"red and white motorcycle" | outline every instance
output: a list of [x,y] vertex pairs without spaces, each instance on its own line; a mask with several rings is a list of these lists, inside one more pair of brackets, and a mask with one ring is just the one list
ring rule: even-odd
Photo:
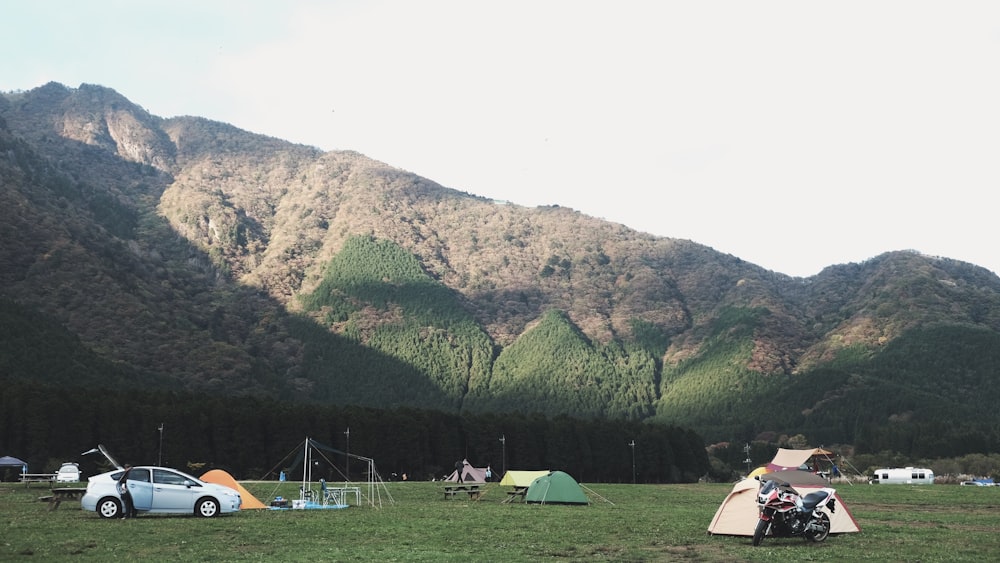
[[758,491],[757,502],[760,513],[753,537],[753,546],[759,546],[767,534],[776,537],[801,536],[808,540],[816,542],[824,541],[830,533],[831,527],[830,516],[824,509],[828,510],[831,515],[836,509],[835,488],[824,488],[802,496],[787,483],[780,483],[774,480],[763,480]]

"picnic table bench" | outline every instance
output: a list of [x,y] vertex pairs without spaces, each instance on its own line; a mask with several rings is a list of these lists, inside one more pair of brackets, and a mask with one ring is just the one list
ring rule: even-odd
[[446,485],[444,488],[444,496],[446,500],[452,498],[460,492],[464,492],[468,494],[470,499],[474,500],[478,500],[482,494],[482,490],[479,484],[470,484],[466,485],[462,484],[456,485]]
[[515,501],[519,496],[522,501],[525,497],[528,487],[524,486],[516,486],[512,489],[507,491],[507,497],[502,503],[509,503]]
[[86,488],[74,487],[66,487],[64,488],[55,488],[51,489],[51,494],[46,496],[41,497],[38,499],[49,503],[49,511],[57,509],[63,500],[79,500],[86,492]]
[[30,483],[43,482],[54,482],[57,476],[55,473],[20,473],[20,481],[25,484],[26,488]]

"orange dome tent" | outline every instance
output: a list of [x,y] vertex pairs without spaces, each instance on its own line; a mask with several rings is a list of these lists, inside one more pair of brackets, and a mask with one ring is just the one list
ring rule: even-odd
[[207,471],[199,478],[203,481],[213,483],[229,487],[236,490],[240,493],[242,504],[241,502],[240,510],[255,509],[265,509],[268,507],[255,497],[241,485],[228,472],[218,469]]

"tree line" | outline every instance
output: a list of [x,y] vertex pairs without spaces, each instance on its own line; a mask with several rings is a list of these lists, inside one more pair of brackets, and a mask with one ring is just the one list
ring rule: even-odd
[[[456,461],[466,459],[476,467],[490,466],[498,475],[506,469],[560,469],[581,481],[604,482],[680,483],[696,481],[708,471],[708,458],[700,435],[682,427],[625,420],[578,419],[563,415],[550,418],[540,414],[455,414],[406,408],[382,409],[281,401],[249,396],[208,396],[175,391],[104,390],[6,380],[0,406],[0,455],[12,455],[28,462],[30,472],[54,471],[62,461],[77,461],[87,476],[109,469],[105,459],[80,454],[102,443],[121,464],[164,464],[197,474],[210,468],[224,468],[239,479],[270,479],[296,468],[282,463],[307,437],[344,452],[373,459],[382,478],[405,474],[415,480],[439,479],[451,472]],[[336,479],[365,480],[362,464],[334,456],[315,469],[314,476]]]

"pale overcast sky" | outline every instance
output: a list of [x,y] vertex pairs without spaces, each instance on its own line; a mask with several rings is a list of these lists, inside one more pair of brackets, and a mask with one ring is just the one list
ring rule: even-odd
[[85,82],[110,87],[157,116],[195,115],[326,150],[352,149],[458,190],[528,206],[557,204],[657,235],[689,239],[772,270],[795,276],[813,275],[828,265],[862,261],[887,251],[908,249],[968,261],[1000,272],[993,193],[1000,176],[1000,2],[990,1],[561,1],[389,0],[381,1],[3,0],[0,52],[0,91],[27,90],[53,80],[74,88]]

